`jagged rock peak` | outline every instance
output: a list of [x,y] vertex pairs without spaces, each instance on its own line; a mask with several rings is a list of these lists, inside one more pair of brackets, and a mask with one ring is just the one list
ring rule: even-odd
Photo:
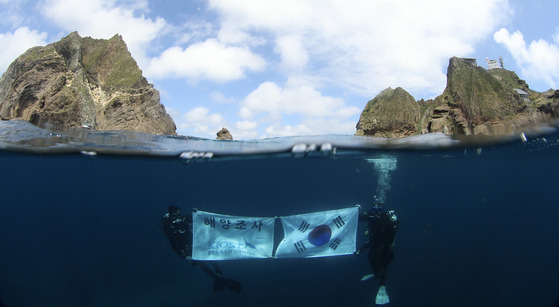
[[366,105],[357,124],[356,135],[383,137],[399,137],[417,134],[440,132],[447,134],[480,135],[509,135],[547,123],[559,117],[559,95],[553,90],[541,93],[531,90],[526,82],[518,77],[515,72],[500,68],[486,69],[478,66],[475,59],[451,57],[447,71],[447,84],[444,92],[433,100],[417,101],[403,89],[393,90],[389,88],[383,91]]
[[33,47],[16,59],[8,68],[0,80],[0,117],[9,119],[16,118],[26,120],[38,126],[46,125],[62,130],[69,127],[85,125],[98,130],[125,130],[158,134],[175,134],[175,124],[160,103],[159,93],[142,75],[141,71],[129,52],[123,38],[118,34],[107,40],[87,37],[83,38],[76,32],[72,32],[61,40],[43,47]]

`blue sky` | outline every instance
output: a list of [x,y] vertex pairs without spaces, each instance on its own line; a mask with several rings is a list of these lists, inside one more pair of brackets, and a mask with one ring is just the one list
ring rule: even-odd
[[107,38],[121,34],[145,76],[161,94],[161,101],[177,125],[177,133],[213,139],[220,128],[227,127],[235,139],[250,139],[297,135],[326,134],[353,134],[360,114],[366,103],[387,87],[403,87],[418,100],[434,98],[445,90],[448,59],[453,56],[477,58],[478,65],[486,67],[486,58],[503,58],[505,68],[516,71],[520,78],[525,79],[533,90],[542,91],[558,87],[559,81],[559,1],[553,0],[522,1],[518,0],[422,0],[349,0],[339,1],[317,0],[197,0],[179,1],[157,0],[99,0],[95,1],[59,0],[28,1],[22,0],[0,0],[0,73],[4,72],[10,63],[28,48],[57,41],[74,30],[84,37]]

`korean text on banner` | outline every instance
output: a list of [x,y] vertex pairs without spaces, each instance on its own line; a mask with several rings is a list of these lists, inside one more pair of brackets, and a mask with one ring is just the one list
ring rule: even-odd
[[192,258],[195,260],[221,260],[255,258],[268,258],[272,257],[274,241],[274,218],[246,217],[223,215],[200,211],[193,212],[193,253]]
[[280,258],[303,258],[333,256],[351,254],[356,250],[356,240],[359,212],[359,207],[319,212],[313,213],[281,217],[282,225],[285,233],[285,237],[280,243],[276,251],[275,257]]

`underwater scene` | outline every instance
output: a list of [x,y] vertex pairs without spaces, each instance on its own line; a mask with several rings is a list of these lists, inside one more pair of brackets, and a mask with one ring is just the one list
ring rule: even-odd
[[[21,306],[163,306],[376,306],[379,278],[361,279],[373,272],[366,252],[329,257],[209,261],[210,266],[219,261],[219,274],[242,283],[242,289],[215,289],[214,279],[197,264],[180,256],[167,238],[162,219],[172,205],[187,213],[194,209],[218,214],[257,217],[280,217],[360,206],[361,213],[367,211],[380,202],[386,210],[393,210],[399,223],[392,250],[394,257],[387,267],[385,284],[390,306],[556,306],[559,302],[559,206],[557,192],[559,177],[559,133],[552,127],[538,134],[516,136],[505,139],[453,137],[435,134],[399,139],[381,139],[350,136],[312,136],[243,141],[219,141],[180,136],[157,136],[125,132],[99,132],[80,129],[58,133],[17,121],[2,121],[0,143],[0,247],[0,305],[4,307]],[[358,248],[367,242],[367,223],[359,221],[356,238]],[[283,234],[276,231],[274,238],[276,247]]]

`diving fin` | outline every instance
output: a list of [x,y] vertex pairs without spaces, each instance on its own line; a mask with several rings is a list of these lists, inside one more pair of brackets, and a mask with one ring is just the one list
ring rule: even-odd
[[361,281],[366,281],[370,279],[374,278],[375,275],[373,274],[367,274],[369,275],[364,275],[361,279]]
[[236,293],[240,293],[242,289],[242,284],[239,282],[233,279],[222,277],[217,277],[214,282],[214,291],[218,291],[217,292],[221,291],[225,288],[229,288],[231,290]]
[[381,305],[388,304],[389,302],[389,297],[386,291],[386,289],[384,285],[380,286],[376,296],[375,302],[377,305]]

